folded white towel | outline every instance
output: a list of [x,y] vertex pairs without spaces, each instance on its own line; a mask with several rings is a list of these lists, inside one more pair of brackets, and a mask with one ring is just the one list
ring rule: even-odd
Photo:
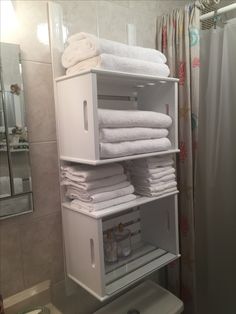
[[164,54],[159,51],[154,49],[132,46],[131,46],[117,42],[99,38],[91,34],[81,32],[69,37],[68,41],[69,45],[65,50],[62,56],[62,63],[65,68],[70,67],[83,60],[97,56],[103,53],[105,53],[127,58],[144,60],[152,62],[162,63],[166,63],[166,58]]
[[62,172],[62,176],[67,174],[68,173],[72,175],[77,177],[76,181],[85,182],[96,180],[107,177],[119,174],[123,174],[124,173],[124,169],[123,168],[120,164],[114,163],[113,164],[103,165],[95,167],[94,166],[82,165],[83,164],[70,166],[61,167]]
[[142,177],[132,177],[132,183],[135,187],[136,185],[141,186],[148,187],[156,184],[160,184],[167,183],[167,182],[176,180],[176,178],[175,174],[169,174],[157,179],[148,178]]
[[174,164],[174,162],[171,156],[158,156],[156,157],[152,157],[139,159],[133,160],[131,165],[135,167],[143,168],[147,169],[154,169],[158,167],[161,167],[170,166]]
[[103,109],[99,109],[98,112],[99,124],[100,128],[113,128],[136,127],[159,128],[167,128],[171,126],[172,122],[171,117],[165,114],[157,112],[150,111],[134,110],[117,110]]
[[114,71],[126,72],[131,73],[136,73],[148,75],[152,75],[164,77],[168,77],[170,73],[169,67],[163,63],[157,63],[123,57],[121,57],[109,54],[101,54],[101,55],[81,61],[72,66],[67,69],[66,74],[69,75],[86,71],[90,70],[93,68],[99,68]]
[[157,193],[162,192],[168,189],[173,188],[177,186],[177,182],[175,181],[168,181],[170,182],[154,184],[150,186],[142,186],[136,185],[135,187],[135,191],[136,193],[141,194],[142,192],[151,193]]
[[118,143],[100,143],[100,154],[101,158],[112,158],[116,157],[127,156],[137,154],[142,154],[152,152],[162,151],[167,150],[171,148],[171,143],[168,138],[160,138],[162,139],[140,140],[134,141],[130,141]]
[[131,173],[131,175],[134,181],[137,178],[143,179],[141,178],[152,179],[160,179],[165,176],[168,175],[173,174],[175,173],[175,169],[173,167],[169,167],[169,169],[164,170],[160,172],[154,173],[144,172],[146,171],[140,170],[141,171],[137,170],[134,174],[134,172]]
[[86,191],[93,190],[98,188],[105,187],[117,184],[122,182],[127,181],[127,175],[124,174],[120,175],[116,175],[97,180],[86,182],[81,182],[80,180],[79,182],[77,177],[67,173],[63,180],[61,184],[66,186],[71,185]]
[[111,143],[115,142],[130,141],[136,140],[149,139],[160,138],[167,137],[168,133],[168,129],[150,128],[137,128],[133,127],[135,128],[104,128],[100,129],[100,141],[103,142],[107,142]]
[[146,168],[135,166],[131,166],[130,168],[131,174],[136,175],[145,175],[143,176],[148,177],[152,175],[153,174],[161,174],[165,173],[168,170],[173,169],[171,170],[175,170],[175,168],[171,166],[167,166],[154,168],[148,169],[150,168]]
[[112,191],[95,194],[89,197],[84,197],[84,195],[80,193],[75,189],[69,187],[66,193],[66,196],[72,199],[78,199],[84,202],[97,203],[109,200],[126,195],[131,194],[134,192],[134,188],[133,185],[129,184],[129,186],[124,188],[119,189]]
[[166,189],[160,192],[156,192],[144,191],[140,191],[140,193],[138,194],[145,196],[152,197],[156,197],[171,193],[176,192],[178,191],[176,187],[174,187],[172,188]]
[[126,203],[135,199],[136,199],[136,195],[132,194],[128,194],[130,195],[127,195],[119,197],[109,200],[97,203],[92,204],[90,203],[82,202],[78,200],[74,200],[70,203],[74,206],[77,206],[83,209],[91,211],[95,211],[100,210],[111,207],[117,205],[121,204]]

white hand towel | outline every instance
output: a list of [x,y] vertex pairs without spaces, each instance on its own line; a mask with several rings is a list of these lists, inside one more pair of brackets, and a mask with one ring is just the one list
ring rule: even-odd
[[142,178],[149,179],[158,180],[156,179],[161,179],[161,178],[171,174],[173,174],[175,173],[175,169],[171,167],[170,168],[170,169],[162,171],[163,172],[153,173],[151,174],[147,172],[148,173],[146,173],[142,171],[135,171],[137,172],[131,174],[133,180],[134,180],[135,182],[136,178],[142,180]]
[[135,128],[104,128],[100,129],[100,141],[103,142],[107,142],[112,143],[116,142],[129,141],[147,139],[151,139],[167,137],[168,133],[168,129],[150,128],[137,128],[133,127]]
[[121,57],[109,54],[102,54],[98,56],[84,60],[68,68],[66,72],[67,75],[71,75],[77,73],[90,70],[93,68],[99,68],[114,71],[143,74],[148,75],[153,75],[163,77],[168,77],[170,73],[169,67],[163,63],[157,63],[123,57]]
[[101,158],[112,158],[116,157],[127,156],[137,154],[142,154],[147,153],[167,150],[171,148],[171,144],[168,138],[162,138],[160,139],[144,140],[130,141],[118,143],[100,143],[100,152]]
[[160,184],[167,183],[167,182],[175,180],[176,178],[175,174],[168,174],[170,175],[166,175],[158,179],[147,178],[143,177],[132,177],[132,184],[140,186],[148,187],[156,184]]
[[105,178],[97,180],[86,182],[77,181],[78,178],[76,176],[70,175],[68,172],[62,181],[62,185],[68,186],[66,185],[74,185],[74,186],[87,191],[103,187],[117,184],[122,182],[127,181],[127,175],[123,174],[124,175],[118,175],[112,176]]
[[171,188],[164,190],[160,192],[156,192],[144,191],[140,191],[138,194],[145,196],[152,197],[157,197],[162,195],[171,193],[176,192],[178,191],[176,187],[172,187],[174,188]]
[[171,166],[167,166],[154,168],[150,169],[149,168],[145,168],[134,166],[133,166],[129,169],[131,170],[131,174],[136,175],[145,175],[143,176],[147,177],[151,176],[153,174],[160,174],[164,173],[168,170],[175,170],[175,168]]
[[170,166],[174,164],[174,162],[171,156],[157,156],[159,157],[154,157],[138,159],[132,161],[132,166],[137,167],[148,169],[154,169],[160,167]]
[[153,62],[162,63],[166,63],[166,58],[164,54],[159,51],[154,49],[132,46],[131,46],[117,42],[99,38],[91,34],[81,32],[71,36],[68,40],[69,45],[65,50],[62,56],[62,63],[65,68],[72,66],[81,61],[90,58],[97,56],[103,53],[105,53],[127,58],[144,60]]
[[126,195],[131,194],[134,192],[134,188],[131,184],[127,187],[123,188],[112,191],[95,194],[89,197],[83,197],[83,195],[79,193],[75,190],[69,188],[66,193],[66,196],[72,199],[78,199],[84,202],[95,203],[97,203],[109,200]]
[[62,167],[61,166],[62,174],[63,176],[66,172],[72,175],[77,177],[77,181],[86,182],[95,180],[115,175],[124,173],[124,169],[123,168],[120,164],[115,163],[113,164],[103,165],[99,166],[77,165]]
[[74,206],[77,206],[83,209],[91,211],[95,211],[100,210],[111,207],[117,205],[129,202],[135,199],[136,199],[136,195],[132,194],[128,194],[130,195],[127,195],[119,197],[106,201],[93,204],[88,203],[79,201],[80,200],[74,200],[70,203]]
[[172,122],[171,117],[165,114],[157,112],[150,111],[134,110],[119,110],[103,109],[99,109],[98,112],[99,124],[100,128],[113,128],[134,127],[167,128],[171,126]]

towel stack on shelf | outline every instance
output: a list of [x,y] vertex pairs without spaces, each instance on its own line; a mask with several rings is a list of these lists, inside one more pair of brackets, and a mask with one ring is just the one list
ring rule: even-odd
[[177,185],[175,173],[175,169],[173,166],[174,163],[172,158],[169,156],[161,156],[156,157],[150,157],[150,158],[134,160],[129,163],[129,169],[131,177],[131,181],[135,188],[135,193],[146,196],[161,196],[161,195],[173,192],[177,190]]
[[137,197],[133,194],[134,188],[127,179],[127,177],[124,173],[124,168],[119,164],[113,163],[106,165],[98,166],[78,165],[66,166],[61,168],[62,184],[66,189],[66,196],[71,200],[71,204],[90,211],[104,209],[116,205],[128,202],[135,199]]
[[172,123],[172,119],[167,115],[161,113],[149,111],[129,110],[119,110],[99,109],[98,112],[100,139],[100,154],[101,158],[111,158],[152,152],[163,151],[171,148],[171,141],[167,138],[168,130]]
[[154,75],[166,77],[171,73],[166,63],[166,57],[161,52],[154,49],[125,45],[121,43],[99,38],[91,34],[80,32],[68,38],[68,45],[62,56],[62,65],[67,69],[66,74],[70,74],[77,73],[95,68],[99,68],[116,71],[135,73]]

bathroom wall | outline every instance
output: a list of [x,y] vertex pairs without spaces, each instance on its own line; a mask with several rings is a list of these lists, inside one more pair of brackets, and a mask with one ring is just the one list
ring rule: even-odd
[[[8,29],[7,33],[1,33],[1,40],[6,42],[19,43],[21,47],[27,116],[29,132],[34,200],[34,213],[13,218],[0,222],[0,290],[4,297],[12,295],[22,290],[47,279],[52,280],[54,294],[57,300],[65,304],[63,285],[64,276],[63,263],[63,250],[58,175],[58,167],[53,90],[52,68],[49,43],[47,5],[47,1],[21,1],[13,1],[18,23],[16,28]],[[126,23],[136,24],[137,36],[137,44],[146,47],[155,48],[155,32],[156,16],[176,7],[182,6],[189,1],[164,1],[54,1],[62,6],[64,22],[70,34],[79,31],[87,31],[109,39],[127,42]],[[69,298],[64,313],[70,310],[73,314],[76,306],[76,313],[89,314],[101,304],[82,289],[78,289],[78,294]]]

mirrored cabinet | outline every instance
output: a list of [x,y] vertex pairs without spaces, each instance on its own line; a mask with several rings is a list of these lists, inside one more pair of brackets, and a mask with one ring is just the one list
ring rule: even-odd
[[0,100],[0,219],[11,217],[13,215],[19,215],[33,210],[33,205],[29,151],[28,134],[26,122],[26,116],[24,98],[24,91],[22,77],[22,69],[20,59],[20,46],[15,44],[1,43],[0,50],[0,91],[1,95]]

